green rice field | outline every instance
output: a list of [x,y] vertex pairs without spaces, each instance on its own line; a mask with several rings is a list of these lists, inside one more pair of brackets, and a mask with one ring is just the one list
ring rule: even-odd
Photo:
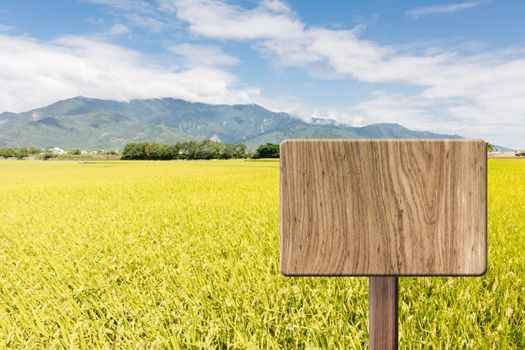
[[[109,162],[37,161],[0,161],[0,348],[11,349],[361,349],[368,347],[368,278],[284,278],[279,271],[279,161],[229,161]],[[399,278],[399,349],[525,349],[525,160],[495,160],[489,160],[488,272],[482,277]]]

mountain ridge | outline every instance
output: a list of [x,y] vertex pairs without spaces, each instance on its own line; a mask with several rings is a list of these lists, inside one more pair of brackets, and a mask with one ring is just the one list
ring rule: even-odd
[[5,147],[35,146],[40,147],[54,146],[66,149],[78,148],[87,149],[107,149],[122,148],[125,143],[147,141],[161,143],[172,143],[178,141],[212,139],[227,143],[245,143],[250,149],[266,142],[278,143],[288,138],[461,138],[461,136],[410,130],[396,123],[381,123],[358,127],[350,126],[330,119],[314,118],[309,122],[284,112],[272,112],[257,104],[215,105],[172,98],[136,99],[125,102],[99,99],[78,96],[56,102],[46,106],[19,113],[5,112],[0,115],[0,146]]

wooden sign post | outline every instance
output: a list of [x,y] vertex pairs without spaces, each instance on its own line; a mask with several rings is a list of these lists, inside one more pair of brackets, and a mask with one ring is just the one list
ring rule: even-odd
[[288,276],[369,276],[369,335],[370,349],[397,349],[397,276],[477,276],[485,273],[487,260],[486,219],[486,143],[480,140],[286,140],[281,145],[281,272]]

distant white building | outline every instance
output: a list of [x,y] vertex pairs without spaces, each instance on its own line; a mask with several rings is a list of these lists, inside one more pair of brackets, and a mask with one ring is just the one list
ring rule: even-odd
[[81,150],[80,154],[83,155],[97,155],[98,153],[98,151],[94,150]]
[[220,144],[221,140],[217,134],[215,134],[208,139],[215,142],[219,142]]
[[513,151],[501,152],[503,151],[496,151],[492,152],[488,152],[488,156],[491,157],[512,157],[516,156],[515,152]]
[[66,151],[60,148],[56,147],[49,149],[50,152],[55,155],[61,155],[66,153]]

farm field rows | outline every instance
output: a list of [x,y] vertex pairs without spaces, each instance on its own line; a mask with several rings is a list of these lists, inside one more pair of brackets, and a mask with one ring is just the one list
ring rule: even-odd
[[[225,348],[240,349],[359,349],[368,346],[368,278],[286,278],[279,274],[279,161],[233,161],[108,162],[0,161],[0,348],[105,349]],[[484,277],[442,278],[400,278],[399,305],[400,349],[525,349],[525,160],[489,159],[488,271]]]

